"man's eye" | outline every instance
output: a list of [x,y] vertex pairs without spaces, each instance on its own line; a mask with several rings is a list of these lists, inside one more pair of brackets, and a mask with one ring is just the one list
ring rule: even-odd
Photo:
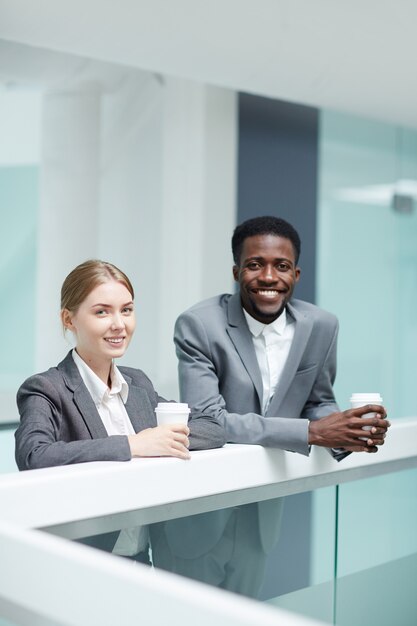
[[253,262],[249,263],[247,264],[248,269],[255,270],[259,268],[259,263]]
[[278,265],[278,269],[281,271],[288,271],[290,268],[291,267],[287,264],[285,263],[281,263]]

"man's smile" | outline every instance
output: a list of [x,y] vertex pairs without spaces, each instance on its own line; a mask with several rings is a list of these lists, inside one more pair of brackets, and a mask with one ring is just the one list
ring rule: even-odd
[[252,287],[251,292],[266,299],[273,299],[280,296],[283,292],[284,294],[286,290],[271,289],[261,288],[253,288]]

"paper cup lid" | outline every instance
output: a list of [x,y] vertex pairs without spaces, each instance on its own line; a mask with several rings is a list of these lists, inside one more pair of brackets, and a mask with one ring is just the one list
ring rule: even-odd
[[353,393],[350,398],[350,402],[363,402],[366,404],[371,404],[377,402],[381,402],[383,401],[382,396],[378,393]]
[[190,409],[187,403],[167,402],[165,403],[159,402],[155,410],[155,411],[162,412],[179,413],[190,412]]

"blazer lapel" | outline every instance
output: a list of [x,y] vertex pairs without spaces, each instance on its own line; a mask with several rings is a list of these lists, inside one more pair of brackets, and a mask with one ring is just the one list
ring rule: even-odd
[[81,384],[74,391],[74,402],[79,410],[88,428],[93,439],[104,438],[108,436],[108,434],[98,412],[95,403],[81,378]]
[[147,394],[143,389],[132,384],[132,379],[123,372],[123,376],[128,384],[129,386],[129,393],[125,407],[134,429],[136,433],[146,428],[154,427],[157,425],[155,413]]
[[263,397],[263,387],[261,374],[259,368],[251,334],[248,327],[245,319],[240,301],[240,294],[236,293],[229,298],[228,305],[228,321],[229,325],[226,330],[240,357],[242,362],[254,385],[259,401],[260,406],[262,407]]
[[293,340],[288,357],[287,361],[268,408],[267,416],[276,416],[278,409],[294,378],[305,350],[305,348],[310,336],[313,324],[312,320],[303,314],[299,313],[294,307],[289,304],[287,306],[287,312],[292,316],[295,321],[295,328]]
[[73,359],[70,351],[64,360],[58,365],[58,369],[62,372],[67,387],[73,392],[74,402],[87,426],[92,438],[94,439],[108,437],[107,432],[101,419],[94,402],[82,379],[77,367]]

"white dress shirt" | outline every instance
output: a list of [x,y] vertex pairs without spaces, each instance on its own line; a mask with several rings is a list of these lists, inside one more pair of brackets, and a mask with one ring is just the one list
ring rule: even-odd
[[270,324],[264,324],[256,320],[243,310],[250,331],[252,335],[253,342],[258,363],[262,378],[263,388],[262,415],[265,415],[285,366],[294,336],[294,324],[292,319],[286,315],[285,308],[281,315]]
[[133,427],[125,407],[129,391],[128,385],[120,372],[113,362],[111,372],[110,371],[111,388],[100,379],[78,354],[74,349],[72,355],[81,376],[96,406],[97,410],[109,436],[112,435],[130,435],[135,434]]
[[[113,362],[110,374],[111,384],[110,389],[93,371],[78,354],[76,350],[72,350],[72,356],[83,381],[87,388],[96,406],[97,410],[109,436],[114,435],[133,435],[135,432],[125,407],[129,391],[128,385],[115,364]],[[119,536],[113,549],[113,553],[124,556],[132,556],[145,550],[148,545],[148,531],[147,526],[140,526],[121,530]]]

